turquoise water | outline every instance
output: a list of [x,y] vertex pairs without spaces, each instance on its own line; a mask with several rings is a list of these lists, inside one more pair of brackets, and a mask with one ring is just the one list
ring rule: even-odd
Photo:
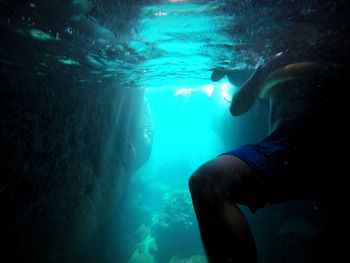
[[[154,134],[151,155],[148,161],[134,174],[130,183],[130,195],[125,204],[131,211],[129,217],[140,216],[138,227],[131,230],[130,236],[143,231],[144,235],[136,246],[131,258],[124,262],[206,262],[190,198],[187,184],[189,176],[204,162],[241,143],[239,135],[245,127],[239,124],[239,119],[233,119],[228,111],[229,101],[233,93],[238,87],[234,86],[225,78],[216,83],[210,81],[211,69],[216,66],[246,66],[235,59],[235,54],[227,47],[227,43],[234,43],[235,39],[223,30],[234,18],[217,11],[220,5],[217,1],[210,4],[177,1],[147,6],[142,9],[139,21],[137,38],[130,43],[140,52],[144,53],[147,59],[136,67],[141,74],[138,81],[145,92],[145,97],[151,112]],[[224,139],[225,134],[221,130],[228,130],[229,143]],[[260,126],[264,128],[264,121],[260,120]]]

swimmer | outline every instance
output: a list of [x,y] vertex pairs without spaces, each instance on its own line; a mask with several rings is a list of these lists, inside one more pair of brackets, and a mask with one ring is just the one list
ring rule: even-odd
[[[341,109],[342,103],[338,103],[339,97],[328,87],[341,85],[349,81],[349,69],[332,61],[323,61],[309,55],[305,56],[295,53],[286,52],[278,54],[257,68],[233,96],[230,108],[231,115],[237,116],[247,112],[258,98],[270,100],[269,135],[259,143],[245,145],[239,148],[225,153],[199,167],[190,177],[189,187],[203,243],[209,262],[214,263],[241,262],[252,263],[258,261],[254,238],[246,219],[237,204],[248,206],[253,213],[267,204],[279,203],[291,200],[329,196],[329,188],[337,190],[336,180],[341,181],[340,177],[334,180],[328,175],[343,171],[344,167],[338,164],[347,162],[328,153],[344,151],[343,146],[331,139],[338,136],[346,143],[347,133],[343,119],[348,118],[349,110],[343,113],[335,112],[335,106]],[[220,68],[214,70],[211,77],[212,81],[218,81],[226,75],[234,84],[237,71]],[[341,127],[337,132],[329,129],[330,125]]]

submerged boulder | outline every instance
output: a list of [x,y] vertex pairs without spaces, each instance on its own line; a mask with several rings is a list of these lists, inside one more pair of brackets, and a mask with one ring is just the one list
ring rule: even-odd
[[169,262],[170,259],[174,257],[183,258],[189,258],[195,254],[199,254],[202,252],[202,248],[196,223],[196,221],[192,207],[192,202],[188,192],[177,192],[176,193],[170,194],[156,224],[154,224],[152,231],[156,241],[158,249],[155,253],[156,262]]
[[189,258],[179,259],[181,258],[174,257],[168,262],[171,263],[206,263],[208,262],[205,256],[201,255],[194,255],[196,256],[192,256]]

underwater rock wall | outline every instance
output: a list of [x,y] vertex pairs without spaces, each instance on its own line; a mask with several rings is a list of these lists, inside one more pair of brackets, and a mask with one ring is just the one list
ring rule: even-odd
[[116,83],[104,88],[92,87],[86,91],[64,85],[61,80],[62,75],[58,74],[27,84],[25,79],[18,80],[15,84],[10,84],[11,80],[7,79],[1,90],[0,114],[1,138],[0,158],[1,188],[1,239],[21,261],[26,258],[26,262],[67,262],[96,229],[102,225],[116,207],[128,179],[134,170],[148,158],[151,145],[151,129],[148,117],[144,115],[147,111],[141,111],[143,100],[143,94],[141,90],[120,86]]
[[[117,208],[123,191],[132,173],[149,158],[152,141],[152,128],[149,112],[143,98],[143,90],[136,86],[135,82],[125,77],[124,71],[129,72],[138,58],[131,58],[123,41],[128,27],[127,20],[123,21],[118,36],[103,25],[103,8],[88,1],[37,1],[33,3],[25,1],[0,1],[0,178],[0,229],[1,255],[13,262],[72,262],[81,247],[106,221]],[[122,1],[118,1],[117,10],[127,15],[135,10],[121,10]],[[127,71],[122,65],[128,65]]]

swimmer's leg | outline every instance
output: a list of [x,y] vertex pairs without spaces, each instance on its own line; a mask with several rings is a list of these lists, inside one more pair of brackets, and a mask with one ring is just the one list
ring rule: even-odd
[[[252,173],[251,168],[238,158],[230,155],[223,155],[201,166],[190,178],[189,185],[195,211],[198,221],[203,244],[206,251],[209,262],[214,263],[241,262],[250,263],[257,262],[257,254],[254,239],[245,217],[237,206],[236,202],[240,203],[239,192],[242,191],[241,186],[247,183],[245,178],[249,178]],[[236,198],[233,190],[237,193]]]

